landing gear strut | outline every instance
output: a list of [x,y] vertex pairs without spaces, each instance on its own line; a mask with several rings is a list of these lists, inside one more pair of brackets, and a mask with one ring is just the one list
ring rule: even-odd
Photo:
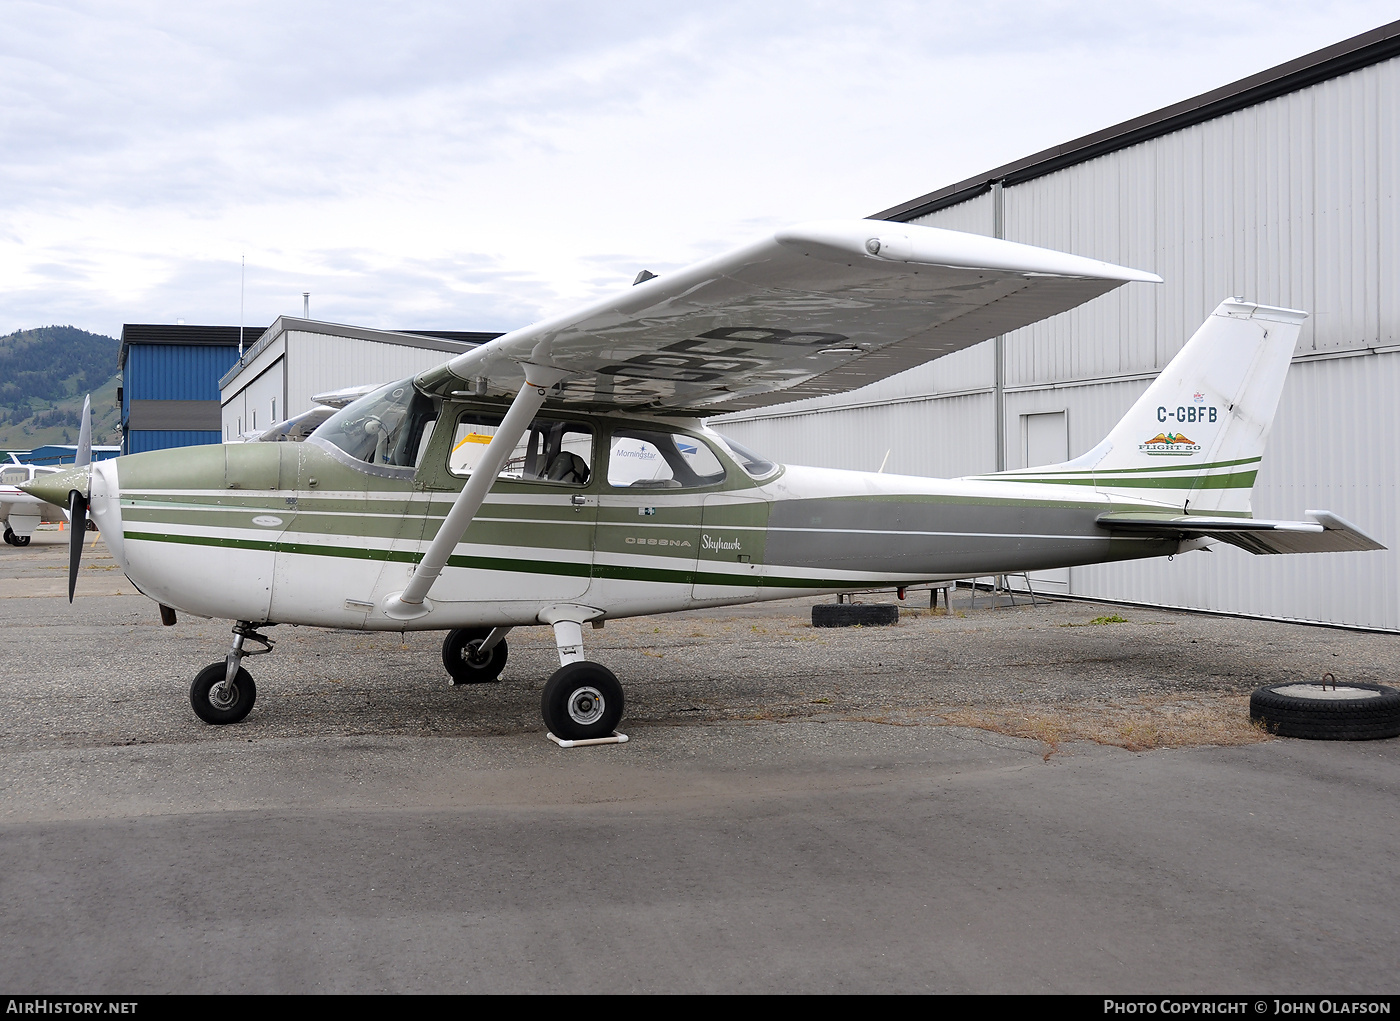
[[[265,654],[271,651],[273,641],[255,630],[252,622],[238,621],[233,628],[234,638],[225,661],[212,664],[201,671],[193,681],[190,694],[192,707],[198,716],[207,723],[217,725],[237,723],[246,717],[253,707],[256,697],[256,687],[250,674],[241,665],[242,659],[248,656]],[[245,650],[244,643],[249,640],[262,645],[261,649]]]
[[601,664],[586,661],[583,656],[581,624],[577,621],[559,620],[553,623],[561,667],[550,678],[544,687],[541,706],[544,721],[551,734],[566,740],[588,740],[607,737],[613,733],[621,719],[625,706],[623,690],[615,675]]

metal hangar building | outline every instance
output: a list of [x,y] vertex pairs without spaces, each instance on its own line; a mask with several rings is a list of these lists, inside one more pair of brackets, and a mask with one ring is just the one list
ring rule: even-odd
[[1088,566],[1031,576],[1038,589],[1124,601],[1385,629],[1400,629],[1400,201],[1400,22],[1395,22],[1209,93],[1036,154],[875,214],[875,218],[986,234],[1157,272],[1165,285],[1131,284],[1065,314],[853,392],[716,418],[719,429],[781,461],[875,471],[888,451],[887,471],[944,478],[1061,461],[1097,445],[1221,300],[1232,296],[1309,311],[1254,490],[1255,515],[1298,519],[1309,508],[1331,509],[1390,547],[1386,552],[1256,557],[1230,546],[1162,560]]
[[501,335],[493,332],[416,330],[412,331],[378,330],[283,316],[278,319],[238,356],[236,350],[231,365],[215,385],[221,407],[218,428],[222,430],[209,442],[234,439],[241,433],[262,429],[313,408],[313,395],[348,387],[385,384],[439,365],[460,353]]
[[[221,441],[218,380],[239,357],[240,327],[151,324],[125,324],[122,331],[118,365],[123,381],[118,393],[123,454]],[[251,337],[261,331],[250,329],[245,334]]]

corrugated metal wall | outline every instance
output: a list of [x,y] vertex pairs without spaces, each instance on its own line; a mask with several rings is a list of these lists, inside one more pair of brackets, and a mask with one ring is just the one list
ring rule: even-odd
[[133,430],[129,436],[129,445],[124,453],[134,453],[193,445],[220,443],[223,439],[218,431],[190,430]]
[[218,380],[238,359],[236,348],[217,346],[133,345],[129,348],[124,380],[124,406],[131,400],[219,400]]
[[[1021,465],[1021,415],[1065,410],[1072,457],[1101,439],[1221,299],[1234,295],[1310,311],[1253,499],[1256,515],[1292,518],[1311,508],[1332,509],[1392,546],[1400,546],[1396,437],[1400,435],[1400,353],[1375,350],[1400,345],[1400,60],[1392,60],[1003,190],[1007,238],[1154,271],[1167,280],[1161,287],[1135,284],[1007,337],[1005,366],[1006,464]],[[781,461],[871,469],[892,448],[889,470],[946,478],[994,468],[994,364],[989,343],[852,393],[715,424],[719,429]],[[1071,590],[1085,595],[1400,629],[1400,553],[1258,557],[1227,548],[1164,561],[1073,569]],[[930,226],[993,233],[993,196],[988,194],[917,220]]]
[[290,330],[287,335],[286,380],[286,398],[289,415],[294,415],[311,408],[313,394],[341,388],[370,384],[384,384],[442,364],[452,357],[452,352]]
[[[133,343],[128,350],[123,372],[123,386],[121,419],[124,426],[130,421],[131,400],[219,401],[218,379],[238,360],[237,347],[216,345],[174,345]],[[218,431],[194,430],[134,430],[124,431],[122,449],[126,454],[171,447],[220,442],[222,438]]]

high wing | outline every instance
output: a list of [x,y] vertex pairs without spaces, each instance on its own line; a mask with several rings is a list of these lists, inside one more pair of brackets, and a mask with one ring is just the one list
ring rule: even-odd
[[735,411],[850,390],[1072,308],[1129,281],[1161,282],[1159,276],[1094,260],[977,235],[883,221],[851,220],[802,223],[758,242],[645,282],[577,311],[518,329],[418,376],[417,385],[429,393],[503,396],[517,392],[524,380],[521,363],[566,371],[551,399],[564,403],[663,414]]
[[1273,554],[1381,550],[1386,548],[1346,520],[1328,511],[1308,510],[1309,521],[1288,521],[1195,515],[1151,514],[1116,512],[1099,515],[1097,522],[1113,531],[1189,539],[1202,538],[1215,539],[1230,543],[1255,554]]

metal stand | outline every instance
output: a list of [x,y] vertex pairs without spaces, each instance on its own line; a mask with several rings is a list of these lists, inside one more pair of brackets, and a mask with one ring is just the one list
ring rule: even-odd
[[547,738],[561,748],[567,749],[577,747],[627,743],[629,739],[627,735],[616,732],[609,736],[601,738],[577,740],[567,740],[556,737],[553,733],[546,733]]

